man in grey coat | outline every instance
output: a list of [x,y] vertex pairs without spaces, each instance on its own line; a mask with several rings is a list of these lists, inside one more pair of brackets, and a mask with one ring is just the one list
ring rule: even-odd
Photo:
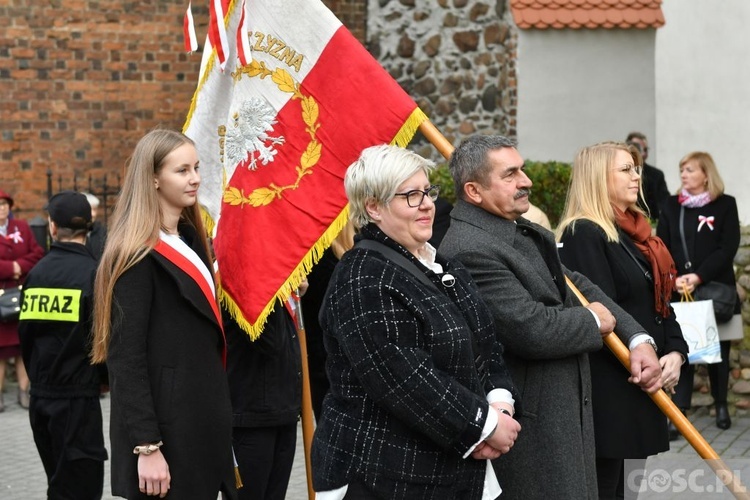
[[[494,462],[504,499],[597,499],[597,490],[590,374],[587,353],[603,348],[602,336],[614,331],[631,351],[630,381],[650,392],[659,391],[661,372],[653,341],[639,324],[584,276],[567,270],[561,264],[552,232],[521,217],[528,210],[531,182],[524,172],[524,162],[511,140],[501,136],[475,136],[464,141],[452,156],[450,166],[459,199],[451,215],[451,225],[440,247],[440,254],[460,260],[471,273],[494,317],[497,338],[505,348],[504,357],[521,397],[522,410],[517,417],[524,429],[511,451]],[[585,308],[565,286],[566,274],[592,303]]]

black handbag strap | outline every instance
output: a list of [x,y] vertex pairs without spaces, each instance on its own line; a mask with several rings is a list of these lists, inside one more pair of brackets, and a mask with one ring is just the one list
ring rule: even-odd
[[625,242],[623,238],[628,237],[620,233],[620,245],[625,249],[628,254],[636,263],[643,273],[645,277],[649,283],[653,283],[653,277],[651,273],[643,264],[633,252]]
[[681,205],[680,209],[679,226],[679,230],[681,239],[682,247],[685,257],[686,261],[684,265],[686,270],[692,270],[692,264],[688,253],[686,241],[684,231],[684,206]]
[[413,275],[424,284],[436,291],[439,291],[438,287],[412,262],[404,256],[386,245],[374,240],[363,240],[356,242],[355,247],[371,250],[378,252]]

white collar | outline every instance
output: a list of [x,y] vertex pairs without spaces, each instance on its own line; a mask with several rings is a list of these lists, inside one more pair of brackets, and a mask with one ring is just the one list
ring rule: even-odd
[[443,269],[441,265],[435,261],[437,251],[432,245],[426,242],[422,248],[418,250],[417,255],[417,259],[424,265],[431,270],[437,274],[443,274]]

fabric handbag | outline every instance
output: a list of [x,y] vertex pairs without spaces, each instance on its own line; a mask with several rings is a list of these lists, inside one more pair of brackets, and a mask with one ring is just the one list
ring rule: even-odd
[[[699,285],[696,289],[693,297],[698,301],[711,300],[714,302],[714,311],[717,323],[724,323],[730,321],[734,313],[737,297],[736,288],[726,284],[718,282],[710,282]],[[684,232],[684,206],[681,206],[679,227],[682,246],[686,261],[685,265],[685,269],[692,272],[692,264],[688,252]]]
[[718,329],[713,309],[713,304],[711,300],[695,301],[689,293],[683,293],[680,301],[670,303],[675,313],[676,319],[680,326],[689,350],[688,357],[689,364],[711,364],[720,362],[721,358]]
[[722,341],[739,340],[744,338],[744,322],[741,314],[737,314],[732,316],[731,320],[727,322],[718,325],[719,339]]
[[17,286],[0,290],[0,322],[13,322],[18,320],[19,318],[21,306],[21,286]]

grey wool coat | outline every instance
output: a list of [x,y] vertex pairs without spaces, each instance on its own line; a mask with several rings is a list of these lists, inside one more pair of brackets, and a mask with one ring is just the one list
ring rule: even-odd
[[493,462],[503,491],[502,499],[594,499],[598,497],[596,477],[591,378],[587,353],[601,349],[603,344],[595,319],[565,287],[566,274],[589,300],[602,302],[617,318],[616,333],[627,345],[630,337],[645,330],[582,274],[570,272],[561,265],[553,233],[520,217],[516,223],[496,216],[464,201],[459,201],[452,212],[451,225],[440,247],[441,254],[460,262],[469,270],[494,318],[497,339],[505,348],[504,357],[521,397],[522,411],[518,417],[522,429],[512,450]]

